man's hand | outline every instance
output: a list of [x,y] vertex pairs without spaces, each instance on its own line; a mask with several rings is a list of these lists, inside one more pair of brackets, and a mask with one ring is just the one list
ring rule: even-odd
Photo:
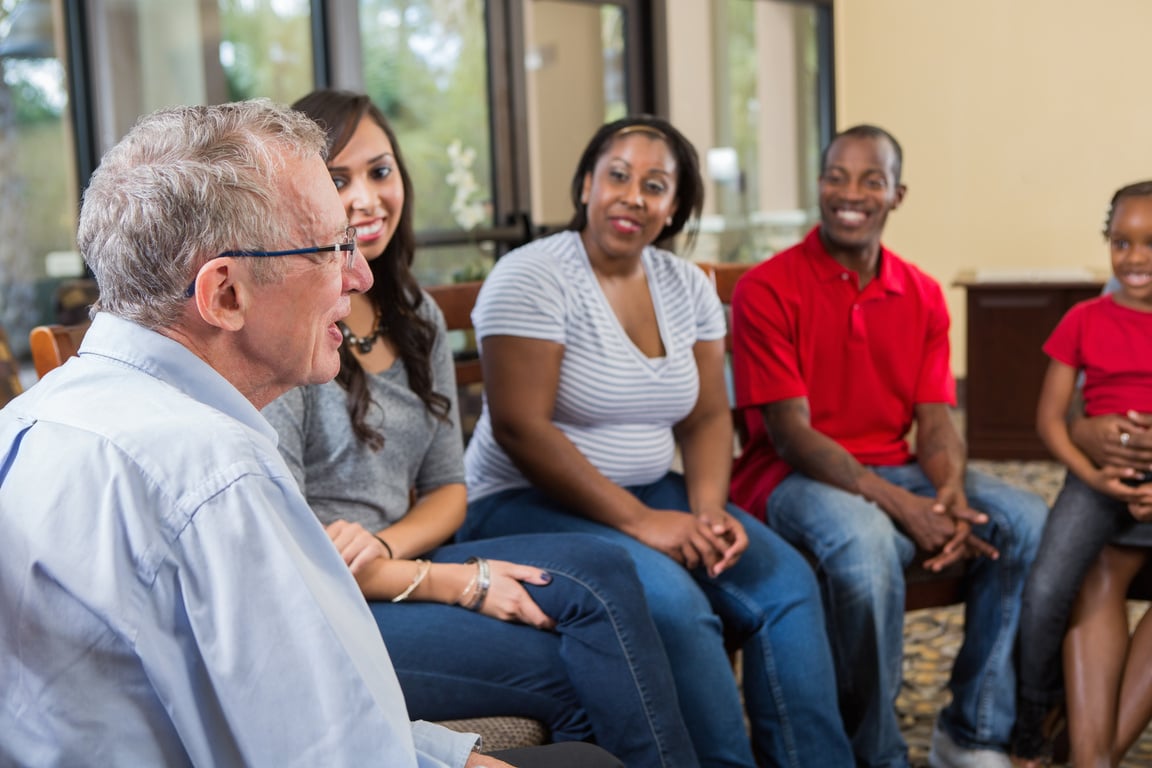
[[926,570],[939,571],[960,560],[971,557],[986,556],[995,559],[1000,555],[989,543],[972,534],[972,526],[987,523],[987,516],[969,507],[965,496],[960,489],[946,486],[939,490],[935,499],[919,496],[901,488],[894,496],[894,506],[889,512],[921,550],[937,554],[923,563]]
[[1076,446],[1082,451],[1099,467],[1112,466],[1131,469],[1133,474],[1138,470],[1152,469],[1152,414],[1143,414],[1131,411],[1124,415],[1109,414],[1093,417],[1085,417],[1074,420],[1069,427],[1071,437]]
[[971,508],[968,504],[966,496],[960,487],[948,485],[939,489],[933,508],[935,513],[952,517],[955,522],[955,531],[952,537],[940,550],[940,554],[926,560],[923,565],[929,571],[939,571],[962,559],[983,556],[996,560],[999,556],[999,551],[989,543],[975,535],[972,529],[973,525],[981,525],[987,522],[987,515]]

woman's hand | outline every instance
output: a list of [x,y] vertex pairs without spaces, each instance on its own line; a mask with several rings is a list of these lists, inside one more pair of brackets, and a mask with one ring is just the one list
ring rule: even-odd
[[1125,484],[1122,479],[1132,475],[1132,469],[1125,467],[1111,466],[1093,468],[1090,472],[1080,475],[1080,479],[1087,485],[1099,493],[1126,503],[1139,503],[1142,495],[1140,487],[1135,487]]
[[690,570],[701,566],[714,576],[731,566],[747,546],[747,536],[741,525],[723,510],[696,515],[674,510],[649,509],[640,520],[629,526],[628,533],[643,543],[663,553]]
[[1110,414],[1076,419],[1070,426],[1071,437],[1076,446],[1082,451],[1098,466],[1114,466],[1131,468],[1135,470],[1152,469],[1152,415],[1130,411],[1126,415]]
[[485,615],[505,621],[516,621],[544,630],[549,630],[555,627],[555,621],[545,614],[533,600],[521,582],[544,586],[551,582],[552,575],[535,567],[496,560],[488,560],[491,582],[486,596],[478,610]]
[[379,558],[388,558],[388,553],[381,542],[372,533],[359,524],[342,520],[338,520],[325,527],[327,534],[353,575],[359,575],[368,564]]
[[694,514],[699,530],[709,543],[712,552],[720,557],[713,561],[705,563],[707,572],[713,577],[718,576],[736,563],[748,546],[748,537],[743,525],[721,507],[709,510],[700,510]]

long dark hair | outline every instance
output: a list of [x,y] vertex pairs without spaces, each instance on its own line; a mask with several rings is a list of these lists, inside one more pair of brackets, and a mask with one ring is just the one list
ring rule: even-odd
[[[665,119],[649,115],[638,115],[624,118],[603,125],[592,137],[581,155],[571,183],[570,192],[575,214],[567,226],[568,230],[581,231],[588,225],[586,206],[582,201],[584,178],[594,170],[596,163],[618,137],[626,133],[643,132],[662,139],[672,151],[676,161],[676,209],[671,222],[664,227],[657,237],[657,242],[666,241],[683,231],[686,224],[693,215],[698,220],[703,207],[705,194],[697,152],[691,142]],[[687,235],[687,247],[691,247],[697,233],[693,228]]]
[[[397,228],[380,257],[368,262],[375,281],[366,295],[381,314],[381,327],[394,346],[407,371],[409,387],[423,402],[427,410],[439,419],[447,419],[451,400],[433,390],[430,356],[437,332],[435,324],[417,313],[425,298],[410,270],[415,251],[415,235],[412,221],[413,189],[395,134],[385,116],[365,94],[320,88],[291,105],[318,123],[327,133],[327,157],[331,160],[345,148],[363,118],[371,118],[389,138],[404,192],[404,199]],[[336,380],[348,392],[348,409],[354,434],[374,450],[382,448],[384,436],[366,423],[366,414],[372,403],[365,371],[353,354],[349,344],[340,346],[341,368]]]

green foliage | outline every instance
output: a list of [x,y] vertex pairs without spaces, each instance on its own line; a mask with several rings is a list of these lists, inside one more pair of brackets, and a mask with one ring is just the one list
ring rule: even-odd
[[445,181],[452,169],[446,148],[455,140],[476,150],[477,157],[472,170],[482,189],[490,189],[491,170],[485,30],[483,0],[363,0],[360,4],[362,40],[366,90],[394,125],[414,188],[415,225],[419,230],[458,229],[451,211],[454,189]]
[[229,100],[241,100],[256,97],[267,97],[282,103],[290,103],[314,87],[312,64],[313,54],[308,7],[306,3],[298,3],[299,9],[280,11],[277,3],[267,0],[220,0],[221,39],[227,42],[227,56],[222,55]]
[[44,90],[25,80],[19,80],[9,85],[13,113],[18,124],[25,125],[58,121],[61,116],[61,110],[50,103],[48,96]]

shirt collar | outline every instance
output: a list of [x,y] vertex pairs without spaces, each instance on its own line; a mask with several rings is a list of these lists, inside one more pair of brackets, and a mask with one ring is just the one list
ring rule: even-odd
[[[803,251],[808,257],[813,271],[820,282],[841,281],[847,269],[829,255],[820,237],[820,225],[816,224],[807,235],[802,244]],[[895,294],[903,294],[905,290],[905,282],[903,273],[896,269],[896,256],[881,244],[880,264],[878,274],[865,290],[869,290],[872,285],[877,285],[876,289]]]
[[227,414],[260,433],[276,444],[278,434],[248,399],[217,371],[179,342],[133,322],[105,312],[96,315],[81,344],[78,354],[101,356],[138,370],[160,380],[196,400]]

